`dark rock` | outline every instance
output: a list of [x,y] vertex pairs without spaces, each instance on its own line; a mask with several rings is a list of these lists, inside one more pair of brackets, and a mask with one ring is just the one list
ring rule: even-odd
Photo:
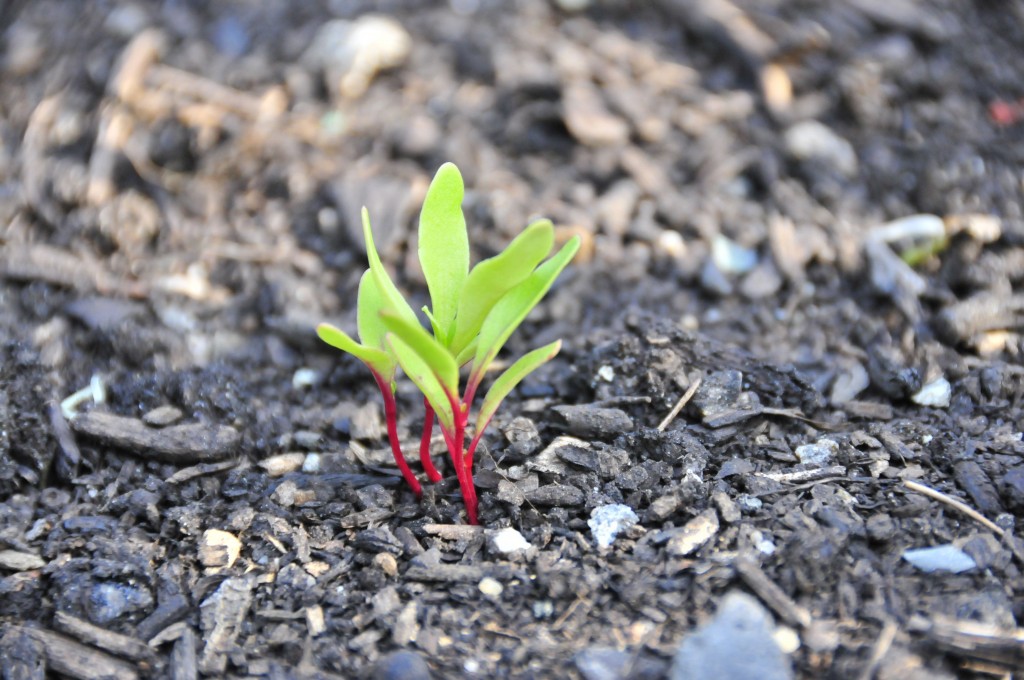
[[360,550],[374,554],[384,552],[397,556],[403,553],[402,543],[391,531],[388,527],[377,527],[358,532],[352,542],[354,547]]
[[866,522],[866,531],[870,540],[880,542],[886,542],[890,540],[895,536],[897,529],[896,523],[889,514],[882,513],[870,516]]
[[986,473],[975,460],[960,460],[954,464],[954,476],[959,486],[966,491],[973,501],[976,508],[986,515],[998,515],[1004,511],[995,487]]
[[647,484],[650,478],[648,471],[643,466],[634,466],[626,471],[618,477],[615,483],[620,489],[627,491],[633,491],[641,488]]
[[737,370],[716,371],[706,375],[690,403],[695,407],[702,417],[712,416],[718,413],[733,409],[740,397],[743,384],[743,373]]
[[554,506],[575,506],[583,504],[585,500],[585,494],[579,489],[573,486],[558,484],[550,484],[538,488],[525,494],[526,500],[537,505]]
[[629,464],[629,454],[625,450],[614,448],[599,448],[597,454],[597,461],[598,465],[597,470],[598,474],[601,478],[606,480],[615,478],[620,474],[623,468]]
[[599,468],[598,452],[591,448],[585,449],[578,447],[563,447],[557,451],[558,457],[567,462],[573,465],[587,470],[596,472]]
[[523,491],[517,484],[504,480],[498,482],[497,495],[498,500],[512,505],[518,507],[525,503],[526,497]]
[[1003,497],[1008,507],[1013,510],[1018,512],[1024,509],[1024,466],[1010,469],[1002,475],[999,481],[999,487]]
[[93,623],[105,627],[122,618],[149,609],[153,603],[153,599],[148,590],[140,586],[129,585],[114,581],[103,581],[95,584],[91,587],[85,601],[85,609],[89,619]]
[[534,422],[528,418],[518,417],[511,421],[503,432],[509,444],[505,452],[524,457],[534,454],[539,450],[542,444],[538,430]]
[[632,419],[622,410],[615,408],[607,408],[590,405],[560,405],[552,408],[565,422],[567,430],[570,434],[581,437],[611,437],[632,430],[634,425]]

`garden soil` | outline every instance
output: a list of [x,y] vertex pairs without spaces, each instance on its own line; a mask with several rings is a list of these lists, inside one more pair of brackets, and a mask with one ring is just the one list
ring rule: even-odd
[[[905,0],[754,2],[749,0],[352,2],[11,2],[0,4],[0,655],[3,678],[686,678],[743,661],[719,623],[739,603],[753,614],[764,671],[726,677],[885,678],[1005,677],[1023,669],[1024,375],[1020,364],[1024,323],[1024,3]],[[358,211],[368,207],[384,260],[419,308],[427,299],[416,257],[416,218],[430,176],[446,160],[461,168],[474,261],[495,254],[535,216],[551,217],[560,242],[581,235],[582,252],[509,342],[509,356],[563,338],[562,352],[513,392],[484,437],[475,470],[482,527],[469,526],[442,440],[433,449],[444,480],[414,498],[391,459],[376,388],[366,367],[319,342],[313,329],[323,320],[353,331],[356,284],[365,266]],[[399,431],[406,451],[417,450],[423,403],[405,379],[398,381]]]

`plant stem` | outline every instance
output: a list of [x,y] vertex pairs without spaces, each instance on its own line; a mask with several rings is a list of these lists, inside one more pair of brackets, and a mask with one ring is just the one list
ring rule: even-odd
[[384,403],[386,421],[389,441],[395,461],[404,478],[418,499],[422,497],[422,487],[409,466],[401,450],[397,430],[397,409],[395,397],[390,388],[389,382],[377,372],[372,372],[380,390]]
[[469,523],[475,525],[479,524],[477,515],[478,501],[472,477],[472,468],[465,465],[465,430],[468,422],[469,412],[468,404],[459,401],[456,395],[448,394],[454,417],[454,432],[447,432],[442,428],[452,461],[460,484],[460,488],[466,508]]
[[420,445],[420,460],[430,482],[435,483],[441,480],[442,477],[433,464],[430,453],[430,442],[433,430],[434,416],[434,411],[428,400],[424,398],[425,417],[424,422]]

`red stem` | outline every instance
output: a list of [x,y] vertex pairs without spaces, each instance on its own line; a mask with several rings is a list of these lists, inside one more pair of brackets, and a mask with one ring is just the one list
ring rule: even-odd
[[434,411],[426,398],[424,398],[425,417],[424,422],[420,445],[420,461],[431,483],[435,483],[441,480],[442,476],[437,470],[434,465],[430,453],[430,442],[432,434],[434,421]]
[[372,372],[380,390],[384,403],[389,441],[395,461],[403,476],[418,499],[422,497],[422,487],[410,468],[400,448],[397,430],[397,409],[395,397],[390,388],[389,382],[377,372]]
[[450,432],[442,427],[446,443],[460,484],[460,488],[466,508],[469,523],[475,525],[479,524],[477,512],[478,508],[478,500],[472,478],[472,468],[465,465],[465,430],[468,420],[469,409],[467,405],[460,403],[456,395],[447,394],[454,416],[454,431]]

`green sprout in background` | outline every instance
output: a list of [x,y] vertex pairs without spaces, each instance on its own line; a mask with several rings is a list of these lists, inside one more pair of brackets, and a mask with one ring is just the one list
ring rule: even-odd
[[[482,381],[508,338],[544,296],[579,248],[579,237],[575,237],[546,261],[554,243],[553,223],[543,219],[530,224],[504,251],[469,268],[469,241],[461,205],[465,186],[456,165],[447,162],[438,170],[428,190],[419,221],[419,258],[429,289],[432,307],[423,309],[433,333],[428,332],[387,273],[375,248],[367,209],[361,211],[369,267],[360,280],[357,301],[358,342],[333,325],[323,323],[316,329],[321,340],[363,361],[374,376],[383,398],[390,444],[397,466],[418,498],[423,492],[398,443],[395,379],[399,366],[424,395],[425,415],[419,458],[430,482],[442,479],[431,459],[429,447],[436,415],[460,486],[470,524],[477,524],[478,503],[472,475],[474,454],[483,433],[503,400],[526,376],[559,352],[561,340],[524,354],[492,382],[477,413],[472,438],[466,447],[471,407]],[[469,366],[464,389],[460,389],[460,368]]]

